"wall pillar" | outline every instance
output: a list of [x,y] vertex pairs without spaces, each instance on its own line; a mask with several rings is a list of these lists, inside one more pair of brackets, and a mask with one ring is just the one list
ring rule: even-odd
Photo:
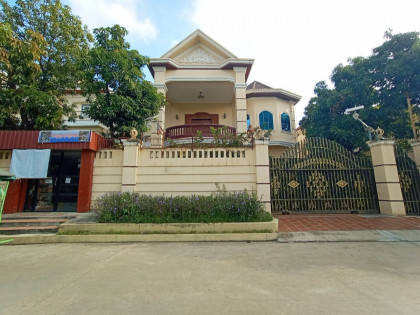
[[[165,126],[165,118],[166,106],[163,106],[159,111],[156,122],[152,122],[151,129],[151,145],[154,147],[162,147],[163,145]],[[165,82],[166,67],[153,67],[154,73],[154,86],[157,90],[158,93],[161,93],[166,96],[167,88]]]
[[419,171],[420,173],[420,140],[415,140],[411,142],[410,142],[412,146],[413,150],[414,160],[416,164],[417,168]]
[[122,184],[122,192],[128,191],[130,192],[134,192],[136,188],[137,170],[139,150],[139,142],[124,139],[122,141],[124,146],[123,157],[123,161]]
[[383,140],[381,141],[372,141],[368,142],[369,147],[370,147],[378,196],[380,210],[381,214],[401,216],[406,215],[406,212],[398,174],[394,148],[394,140]]
[[269,164],[268,140],[255,140],[256,164],[256,178],[257,192],[258,198],[261,198],[267,212],[271,213],[271,194],[270,187]]
[[10,214],[19,212],[23,212],[24,208],[26,193],[28,183],[28,179],[19,179],[10,182],[9,185],[7,194],[5,198],[3,212],[5,214]]
[[247,131],[247,120],[246,91],[247,84],[246,83],[245,76],[247,68],[245,67],[233,67],[236,74],[235,83],[235,98],[236,120],[236,130],[237,134],[244,133]]
[[81,157],[80,170],[79,183],[77,205],[77,212],[89,212],[91,205],[91,200],[93,179],[93,175],[94,161],[95,152],[90,150],[82,150]]

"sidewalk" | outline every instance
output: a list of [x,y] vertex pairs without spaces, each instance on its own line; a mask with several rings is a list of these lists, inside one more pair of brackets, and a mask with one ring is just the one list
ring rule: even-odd
[[414,242],[420,242],[420,217],[410,216],[400,217],[381,215],[370,215],[342,214],[340,215],[275,215],[279,222],[279,227],[278,242],[286,243],[293,242],[320,242],[369,241],[391,241]]
[[[414,216],[398,217],[382,215],[371,215],[341,214],[339,215],[274,215],[278,220],[278,233],[249,233],[245,234],[239,233],[209,234],[149,234],[139,235],[133,234],[81,235],[32,234],[10,235],[0,236],[0,241],[5,239],[14,238],[13,244],[58,243],[107,242],[115,243],[126,242],[159,242],[236,241],[261,241],[276,240],[281,243],[334,242],[420,242],[420,216]],[[68,221],[77,224],[95,223],[96,219],[93,213],[71,213],[76,216]],[[35,214],[40,217],[47,218],[53,214],[47,213]],[[13,215],[6,215],[3,217],[18,217],[23,214],[15,214]]]
[[420,216],[410,216],[400,217],[381,215],[366,215],[350,214],[328,215],[301,215],[274,215],[279,221],[279,232],[291,232],[314,231],[345,231],[368,230],[420,230]]

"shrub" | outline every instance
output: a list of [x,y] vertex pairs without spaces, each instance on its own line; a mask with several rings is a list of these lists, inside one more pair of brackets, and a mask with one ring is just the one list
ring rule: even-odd
[[250,194],[246,191],[240,192],[232,192],[220,191],[209,196],[201,196],[197,195],[172,197],[143,195],[138,193],[126,192],[120,193],[114,192],[103,195],[96,202],[95,209],[98,213],[99,218],[99,222],[130,223],[190,223],[194,222],[198,223],[223,222],[265,222],[271,220],[271,215],[264,211],[263,204],[257,197],[255,193]]

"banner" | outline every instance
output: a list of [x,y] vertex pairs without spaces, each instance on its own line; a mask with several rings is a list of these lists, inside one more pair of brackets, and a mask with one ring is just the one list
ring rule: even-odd
[[75,130],[58,130],[54,131],[39,131],[38,143],[52,143],[73,142],[90,142],[91,131],[87,130],[81,130],[83,131]]

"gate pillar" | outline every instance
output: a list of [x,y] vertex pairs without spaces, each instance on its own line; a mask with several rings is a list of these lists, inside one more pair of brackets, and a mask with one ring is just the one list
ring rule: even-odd
[[394,140],[382,140],[380,141],[370,141],[368,142],[371,152],[373,166],[380,210],[381,214],[401,216],[406,215],[406,212],[398,174],[394,148]]
[[420,171],[420,141],[418,140],[414,140],[416,141],[412,141],[411,144],[413,149],[414,159],[415,162],[418,170]]
[[266,212],[271,212],[271,204],[270,185],[269,162],[268,143],[268,139],[266,140],[255,140],[256,164],[256,178],[257,194],[264,204]]
[[138,154],[139,148],[139,143],[136,141],[132,141],[124,139],[122,141],[124,146],[123,157],[123,162],[122,185],[122,192],[130,191],[128,192],[134,192],[136,187],[137,171]]

